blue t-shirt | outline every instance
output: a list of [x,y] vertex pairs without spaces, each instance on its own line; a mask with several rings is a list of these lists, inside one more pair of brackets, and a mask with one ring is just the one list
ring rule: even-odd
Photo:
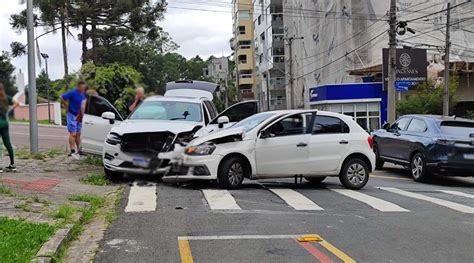
[[74,90],[68,92],[62,95],[62,99],[69,101],[68,112],[72,114],[77,115],[80,111],[82,102],[86,97],[86,93],[81,93],[78,89],[74,89]]

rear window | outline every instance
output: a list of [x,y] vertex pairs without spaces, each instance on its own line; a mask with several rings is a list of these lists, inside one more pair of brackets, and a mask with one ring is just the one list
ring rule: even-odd
[[446,134],[453,135],[457,135],[461,136],[472,137],[474,138],[474,122],[453,121],[444,121],[440,123],[440,128],[441,132]]

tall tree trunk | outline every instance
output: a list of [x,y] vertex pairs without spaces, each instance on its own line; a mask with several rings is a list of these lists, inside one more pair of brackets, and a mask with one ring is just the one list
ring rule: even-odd
[[86,18],[84,18],[83,17],[81,27],[82,25],[82,57],[81,61],[83,65],[87,62],[87,38],[88,40],[87,25]]
[[96,64],[97,64],[98,60],[97,46],[97,38],[96,34],[97,30],[97,27],[95,19],[93,19],[91,25],[91,31],[92,45],[92,49],[93,63]]
[[65,78],[68,74],[68,56],[67,52],[66,35],[67,34],[66,29],[65,18],[63,14],[61,16],[61,28],[62,46],[63,53],[64,71],[64,76]]

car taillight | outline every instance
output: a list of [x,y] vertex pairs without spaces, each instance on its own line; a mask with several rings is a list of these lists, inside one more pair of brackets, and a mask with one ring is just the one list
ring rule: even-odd
[[373,140],[372,136],[368,136],[367,141],[369,145],[369,146],[372,150],[373,146]]

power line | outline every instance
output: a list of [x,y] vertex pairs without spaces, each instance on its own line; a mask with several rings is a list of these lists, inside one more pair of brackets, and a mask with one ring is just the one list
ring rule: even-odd
[[320,70],[338,61],[355,52],[379,37],[386,33],[385,31],[372,38],[363,44],[352,50],[346,53],[345,55],[338,58],[320,67],[302,75],[297,77],[297,79],[300,78],[304,77],[315,72]]
[[430,16],[445,12],[449,10],[451,10],[458,7],[468,3],[471,3],[471,0],[469,0],[469,1],[461,3],[445,9],[429,14],[415,18],[407,20],[406,22],[411,22],[426,18]]

